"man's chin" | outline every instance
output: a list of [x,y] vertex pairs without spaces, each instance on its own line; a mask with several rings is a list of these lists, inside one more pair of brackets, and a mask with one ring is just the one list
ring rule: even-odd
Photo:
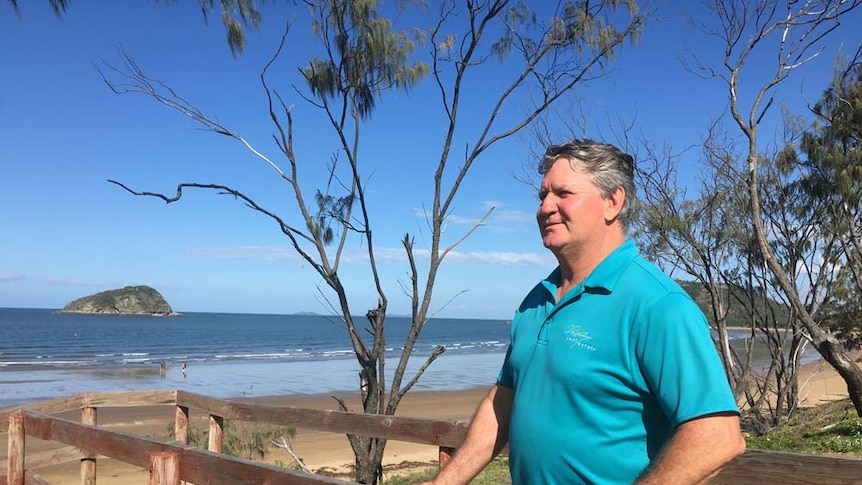
[[559,249],[560,245],[553,240],[553,238],[545,237],[547,238],[543,238],[542,242],[545,248],[546,248],[552,252],[555,252],[556,249]]

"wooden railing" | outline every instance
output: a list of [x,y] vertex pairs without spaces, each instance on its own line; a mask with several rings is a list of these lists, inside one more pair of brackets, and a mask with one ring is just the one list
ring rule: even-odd
[[[177,485],[182,481],[201,484],[208,483],[314,485],[351,483],[220,454],[224,419],[263,423],[343,434],[380,437],[387,439],[439,446],[441,467],[463,441],[467,426],[464,422],[329,411],[216,399],[182,391],[88,393],[28,405],[23,409],[0,410],[0,432],[8,432],[6,472],[0,478],[0,485],[45,484],[34,471],[47,466],[81,459],[81,484],[96,485],[96,458],[107,457],[150,470],[150,485]],[[726,467],[716,482],[726,485],[818,485],[862,484],[862,460],[858,459],[754,450],[749,450]],[[175,442],[169,442],[96,427],[98,407],[175,406]],[[209,430],[208,451],[188,446],[189,409],[209,414]],[[38,454],[26,454],[26,436],[66,444],[64,448]],[[81,409],[81,423],[51,415]]]
[[[0,432],[8,432],[8,448],[6,474],[0,477],[0,484],[44,483],[31,471],[48,466],[81,459],[82,484],[94,484],[96,475],[95,461],[100,455],[151,470],[151,484],[177,484],[180,480],[195,483],[341,484],[350,483],[219,454],[222,450],[223,424],[225,419],[262,423],[337,433],[384,437],[394,440],[439,446],[441,463],[445,463],[453,450],[463,441],[467,424],[462,422],[318,410],[217,399],[183,391],[150,391],[146,392],[104,392],[88,393],[26,405],[23,409],[0,410]],[[96,427],[98,407],[175,406],[175,443],[167,443],[157,440]],[[209,415],[208,451],[188,446],[189,409]],[[64,448],[38,454],[25,454],[25,435],[69,445]],[[81,423],[50,415],[72,411],[81,409]]]

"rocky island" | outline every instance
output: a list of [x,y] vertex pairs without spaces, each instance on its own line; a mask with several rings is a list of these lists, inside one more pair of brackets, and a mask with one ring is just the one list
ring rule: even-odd
[[143,286],[128,286],[124,288],[106,291],[74,300],[66,305],[59,313],[92,314],[121,315],[175,316],[177,315],[159,292],[151,287],[142,285]]

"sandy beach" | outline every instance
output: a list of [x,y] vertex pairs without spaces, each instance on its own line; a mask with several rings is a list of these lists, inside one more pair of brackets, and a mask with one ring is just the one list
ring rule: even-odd
[[[293,450],[311,470],[350,479],[349,469],[353,454],[344,435],[297,429],[297,435],[290,440]],[[468,421],[488,388],[477,388],[472,390],[449,391],[420,391],[409,393],[402,402],[397,415]],[[165,437],[174,411],[171,407],[132,407],[128,408],[99,409],[98,419],[101,426],[147,436]],[[802,406],[811,406],[848,396],[843,381],[827,363],[819,361],[804,366],[800,376]],[[384,462],[384,476],[397,474],[423,466],[436,466],[437,447],[391,441],[387,444]],[[98,484],[103,485],[128,485],[149,483],[147,470],[107,459],[98,461]],[[278,403],[305,408],[338,410],[338,403],[329,395],[298,395],[261,397],[254,400],[269,403]],[[35,472],[49,482],[57,485],[80,483],[79,466],[76,462],[40,469]],[[293,460],[286,451],[274,447],[264,461],[271,463],[289,463]],[[27,449],[34,452],[46,449],[52,445],[29,438]],[[337,395],[354,407],[358,401],[355,396],[341,393]],[[69,419],[75,419],[73,412]]]

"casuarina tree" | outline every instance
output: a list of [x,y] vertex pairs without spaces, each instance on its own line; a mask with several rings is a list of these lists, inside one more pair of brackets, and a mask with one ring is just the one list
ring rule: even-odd
[[[385,7],[376,0],[307,0],[313,34],[322,48],[318,56],[301,58],[302,51],[285,49],[291,30],[288,26],[271,60],[262,69],[260,79],[274,133],[272,149],[253,145],[247,138],[199,109],[161,81],[149,75],[126,53],[119,64],[100,66],[105,82],[118,94],[139,93],[181,113],[212,132],[238,141],[281,182],[292,200],[291,208],[277,211],[259,202],[260,198],[227,184],[181,182],[172,195],[133,188],[126,183],[111,181],[134,194],[155,197],[171,204],[182,199],[189,189],[204,189],[226,194],[269,218],[295,251],[323,282],[321,292],[340,318],[361,369],[358,377],[363,413],[394,415],[402,399],[445,348],[434,349],[411,374],[406,371],[418,338],[433,312],[432,297],[440,268],[447,256],[487,219],[493,207],[477,223],[459,234],[444,234],[462,184],[492,146],[516,134],[584,82],[599,79],[621,49],[636,38],[653,11],[642,2],[611,0],[543,4],[537,12],[527,2],[500,0],[464,0],[436,2],[430,15],[410,15],[418,2],[401,1]],[[405,342],[388,343],[385,328],[389,299],[380,271],[373,223],[382,217],[369,205],[368,180],[372,160],[363,157],[363,131],[374,124],[376,111],[390,94],[405,97],[421,83],[432,83],[428,92],[438,97],[439,116],[424,115],[413,119],[415,133],[437,145],[430,156],[425,148],[421,169],[428,175],[425,247],[417,249],[414,234],[406,232],[401,240],[406,261],[406,277],[399,288],[411,299],[410,326]],[[318,110],[335,141],[327,164],[303,157],[294,143],[303,125],[294,115],[294,103],[306,103]],[[350,434],[348,438],[355,454],[356,482],[370,484],[379,481],[386,440]],[[347,247],[360,246],[368,259],[367,285],[375,290],[374,301],[357,301],[346,287],[340,272]],[[301,83],[293,86],[274,75],[274,66],[289,57],[300,65]],[[301,183],[302,175],[324,166],[328,183],[319,187]],[[465,97],[465,89],[493,70],[494,84],[483,85],[481,97]],[[399,30],[396,20],[416,17],[430,23]],[[386,347],[400,348],[400,354],[387,360]],[[363,308],[364,319],[356,319],[356,307]],[[346,401],[339,400],[342,410],[352,410]]]

